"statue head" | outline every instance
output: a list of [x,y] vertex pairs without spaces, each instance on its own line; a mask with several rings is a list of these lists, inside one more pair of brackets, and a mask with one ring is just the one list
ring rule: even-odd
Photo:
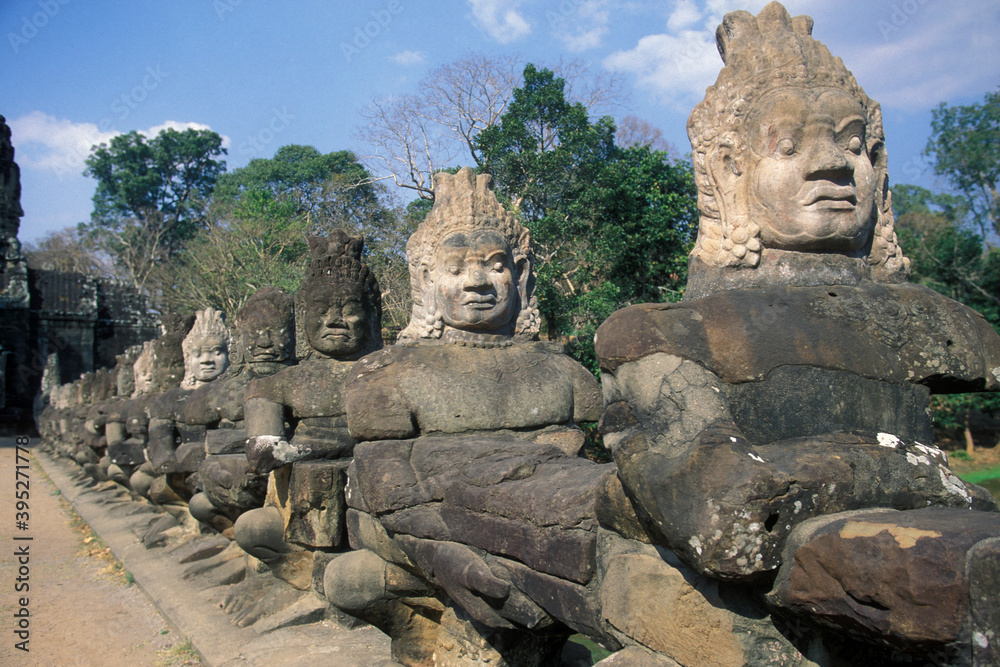
[[468,167],[455,174],[441,173],[435,174],[435,204],[408,242],[407,248],[413,303],[411,320],[400,336],[400,341],[439,338],[456,334],[485,334],[536,338],[539,326],[539,316],[535,294],[529,231],[497,201],[489,174],[477,175]]
[[159,338],[143,343],[143,349],[133,366],[135,387],[133,395],[159,393],[180,386],[185,374],[185,366],[182,345],[184,339],[191,329],[195,319],[195,315],[166,315],[160,318],[164,332]]
[[773,1],[755,17],[744,10],[727,14],[715,35],[725,66],[688,121],[701,217],[698,238],[691,257],[709,266],[754,268],[769,250],[838,254],[865,259],[872,279],[893,282],[905,280],[909,264],[897,245],[888,190],[887,163],[880,107],[865,94],[840,59],[833,57],[825,46],[811,37],[812,19],[806,16],[791,18],[783,6]]
[[136,358],[132,366],[133,372],[133,388],[132,397],[136,397],[150,393],[153,386],[154,357],[153,344],[153,340],[143,342],[141,351]]
[[194,324],[183,340],[182,347],[185,369],[185,374],[181,384],[183,389],[193,389],[217,378],[225,371],[228,364],[227,348],[228,340],[228,331],[224,321],[222,311],[207,308],[197,312]]
[[327,237],[308,237],[311,260],[304,279],[295,296],[296,340],[300,359],[314,356],[344,360],[356,359],[382,347],[381,328],[381,292],[374,274],[362,261],[363,238],[350,236],[338,228]]
[[135,392],[135,373],[133,367],[138,357],[144,348],[141,344],[128,347],[122,354],[116,356],[116,371],[117,393],[118,397],[129,397]]
[[294,349],[294,318],[293,299],[291,295],[277,287],[264,287],[257,290],[246,302],[235,317],[231,333],[232,341],[230,348],[231,367],[234,374],[253,369],[256,374],[271,374],[289,362]]

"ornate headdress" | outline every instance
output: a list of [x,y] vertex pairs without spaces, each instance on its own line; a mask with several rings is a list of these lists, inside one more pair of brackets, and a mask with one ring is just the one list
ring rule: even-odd
[[[493,190],[492,177],[487,174],[476,175],[471,168],[464,167],[455,174],[443,172],[434,175],[435,191],[434,206],[406,244],[413,304],[410,322],[400,335],[400,341],[441,337],[442,327],[440,316],[433,312],[433,306],[425,303],[419,288],[422,269],[433,264],[434,251],[445,237],[460,231],[494,231],[508,241],[515,264],[524,259],[529,260],[529,272],[532,259],[529,231],[521,225],[517,218],[500,204]],[[534,288],[533,276],[528,276],[528,290],[516,322],[515,335],[533,337],[538,333],[540,320]]]
[[716,31],[717,46],[725,64],[713,86],[707,89],[705,99],[696,106],[689,118],[687,128],[692,145],[695,177],[701,216],[698,237],[692,256],[709,265],[756,267],[760,260],[761,246],[758,226],[750,219],[722,219],[716,188],[706,163],[720,146],[728,146],[737,156],[746,150],[744,124],[753,104],[769,92],[783,88],[833,88],[845,91],[857,100],[867,115],[867,151],[875,169],[877,221],[868,260],[874,279],[895,282],[905,280],[909,263],[897,245],[889,195],[884,134],[880,106],[865,94],[839,57],[834,57],[824,45],[811,37],[813,22],[809,16],[791,17],[779,2],[771,2],[756,17],[743,10],[728,13]]
[[302,283],[295,294],[296,350],[299,359],[308,358],[312,352],[304,329],[306,301],[305,295],[322,283],[356,286],[366,301],[365,308],[368,315],[366,345],[361,354],[366,354],[382,347],[381,328],[382,307],[381,302],[381,291],[376,277],[362,260],[364,238],[351,236],[340,229],[334,229],[328,237],[308,237],[311,260]]
[[229,332],[225,324],[223,312],[209,307],[201,311],[197,311],[194,324],[182,342],[182,349],[185,360],[185,375],[180,386],[187,388],[193,388],[198,385],[195,378],[196,368],[196,362],[192,358],[197,346],[206,339],[217,339],[225,346],[228,342]]

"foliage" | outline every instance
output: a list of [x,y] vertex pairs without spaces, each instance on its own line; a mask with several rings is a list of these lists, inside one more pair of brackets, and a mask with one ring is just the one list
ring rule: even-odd
[[690,168],[670,160],[666,153],[641,144],[623,148],[615,145],[616,127],[610,116],[591,121],[583,104],[566,101],[565,82],[550,71],[527,65],[523,74],[524,85],[514,91],[513,99],[499,123],[483,130],[476,141],[483,156],[483,169],[494,176],[500,196],[510,202],[531,231],[536,261],[537,291],[548,337],[564,337],[570,342],[574,355],[596,371],[592,338],[598,324],[618,308],[634,302],[679,299],[686,280],[687,257],[696,229],[696,198]]
[[359,217],[365,217],[371,209],[379,207],[377,188],[369,182],[369,174],[350,151],[339,151],[323,154],[312,146],[286,145],[278,149],[273,158],[254,159],[247,166],[228,172],[220,177],[213,193],[214,200],[221,203],[237,201],[243,193],[267,190],[276,198],[293,204],[297,212],[307,217],[317,225],[335,224]]
[[172,308],[202,308],[209,304],[233,314],[258,287],[271,284],[293,292],[298,287],[309,258],[306,240],[307,235],[326,235],[337,227],[366,238],[365,260],[378,278],[382,293],[384,323],[391,328],[401,328],[409,315],[411,299],[404,245],[414,225],[389,196],[384,186],[371,182],[367,171],[348,150],[322,154],[312,146],[289,145],[279,148],[273,158],[258,159],[219,178],[205,227],[196,233],[173,263],[163,266],[158,279],[169,288],[163,296]]
[[935,173],[947,177],[956,190],[963,195],[984,239],[1000,233],[1000,139],[1000,90],[985,95],[983,103],[964,106],[951,106],[941,103],[932,113],[932,133],[924,152],[935,157]]
[[[479,133],[498,122],[512,100],[515,88],[520,84],[518,60],[512,56],[492,56],[470,53],[457,60],[434,69],[417,84],[418,93],[373,99],[361,112],[364,122],[357,132],[359,140],[371,148],[373,152],[363,159],[375,171],[385,173],[397,186],[414,191],[421,198],[433,200],[433,174],[451,165],[457,160],[482,167],[483,159],[478,141]],[[619,78],[603,74],[592,77],[579,61],[559,62],[553,69],[567,80],[566,97],[583,104],[587,109],[618,104],[622,97]]]
[[96,278],[112,279],[116,278],[112,259],[94,247],[78,227],[70,227],[50,233],[36,243],[25,244],[24,251],[29,268],[65,272],[73,272]]
[[[963,223],[967,215],[967,199],[946,194],[936,194],[918,186],[902,185],[893,188],[893,204],[896,216],[896,230],[902,250],[911,260],[911,279],[977,310],[1000,332],[1000,250],[985,249],[982,238]],[[1000,410],[1000,395],[989,393],[969,393],[965,394],[934,395],[931,400],[934,422],[940,428],[965,430],[967,438],[971,438],[970,419],[974,410],[990,413]]]
[[84,227],[89,241],[112,258],[120,272],[138,289],[149,292],[157,291],[147,281],[158,264],[170,260],[203,225],[208,196],[226,164],[216,157],[226,154],[220,135],[212,131],[189,129],[182,132],[167,128],[151,139],[135,131],[113,137],[109,143],[95,147],[86,161],[87,167],[84,174],[97,180],[92,218]]
[[271,191],[262,189],[248,192],[234,202],[215,202],[208,213],[206,226],[194,237],[170,264],[161,267],[160,283],[170,286],[164,292],[165,305],[173,311],[189,311],[210,306],[234,315],[258,288],[271,285],[293,292],[301,281],[308,258],[308,249],[305,238],[305,218],[299,214],[292,202],[277,199]]

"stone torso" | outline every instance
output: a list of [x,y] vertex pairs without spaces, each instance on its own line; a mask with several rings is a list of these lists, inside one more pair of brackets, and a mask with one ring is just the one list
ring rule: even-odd
[[599,388],[591,375],[581,366],[564,354],[559,346],[542,342],[507,347],[487,348],[426,344],[409,347],[393,347],[365,357],[356,366],[347,384],[348,421],[352,434],[363,440],[410,437],[416,434],[538,429],[552,425],[595,420],[600,415],[601,401]]

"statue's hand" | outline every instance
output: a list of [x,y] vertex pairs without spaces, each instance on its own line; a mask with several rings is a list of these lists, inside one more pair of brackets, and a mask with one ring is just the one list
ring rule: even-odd
[[280,436],[261,435],[248,438],[246,446],[246,454],[251,472],[257,474],[265,474],[295,460],[292,446]]
[[433,576],[451,598],[468,612],[474,619],[491,627],[508,628],[514,627],[509,621],[501,616],[498,610],[509,595],[511,587],[510,583],[496,576],[485,561],[472,550],[465,546],[455,543],[446,542],[435,544],[432,562]]

